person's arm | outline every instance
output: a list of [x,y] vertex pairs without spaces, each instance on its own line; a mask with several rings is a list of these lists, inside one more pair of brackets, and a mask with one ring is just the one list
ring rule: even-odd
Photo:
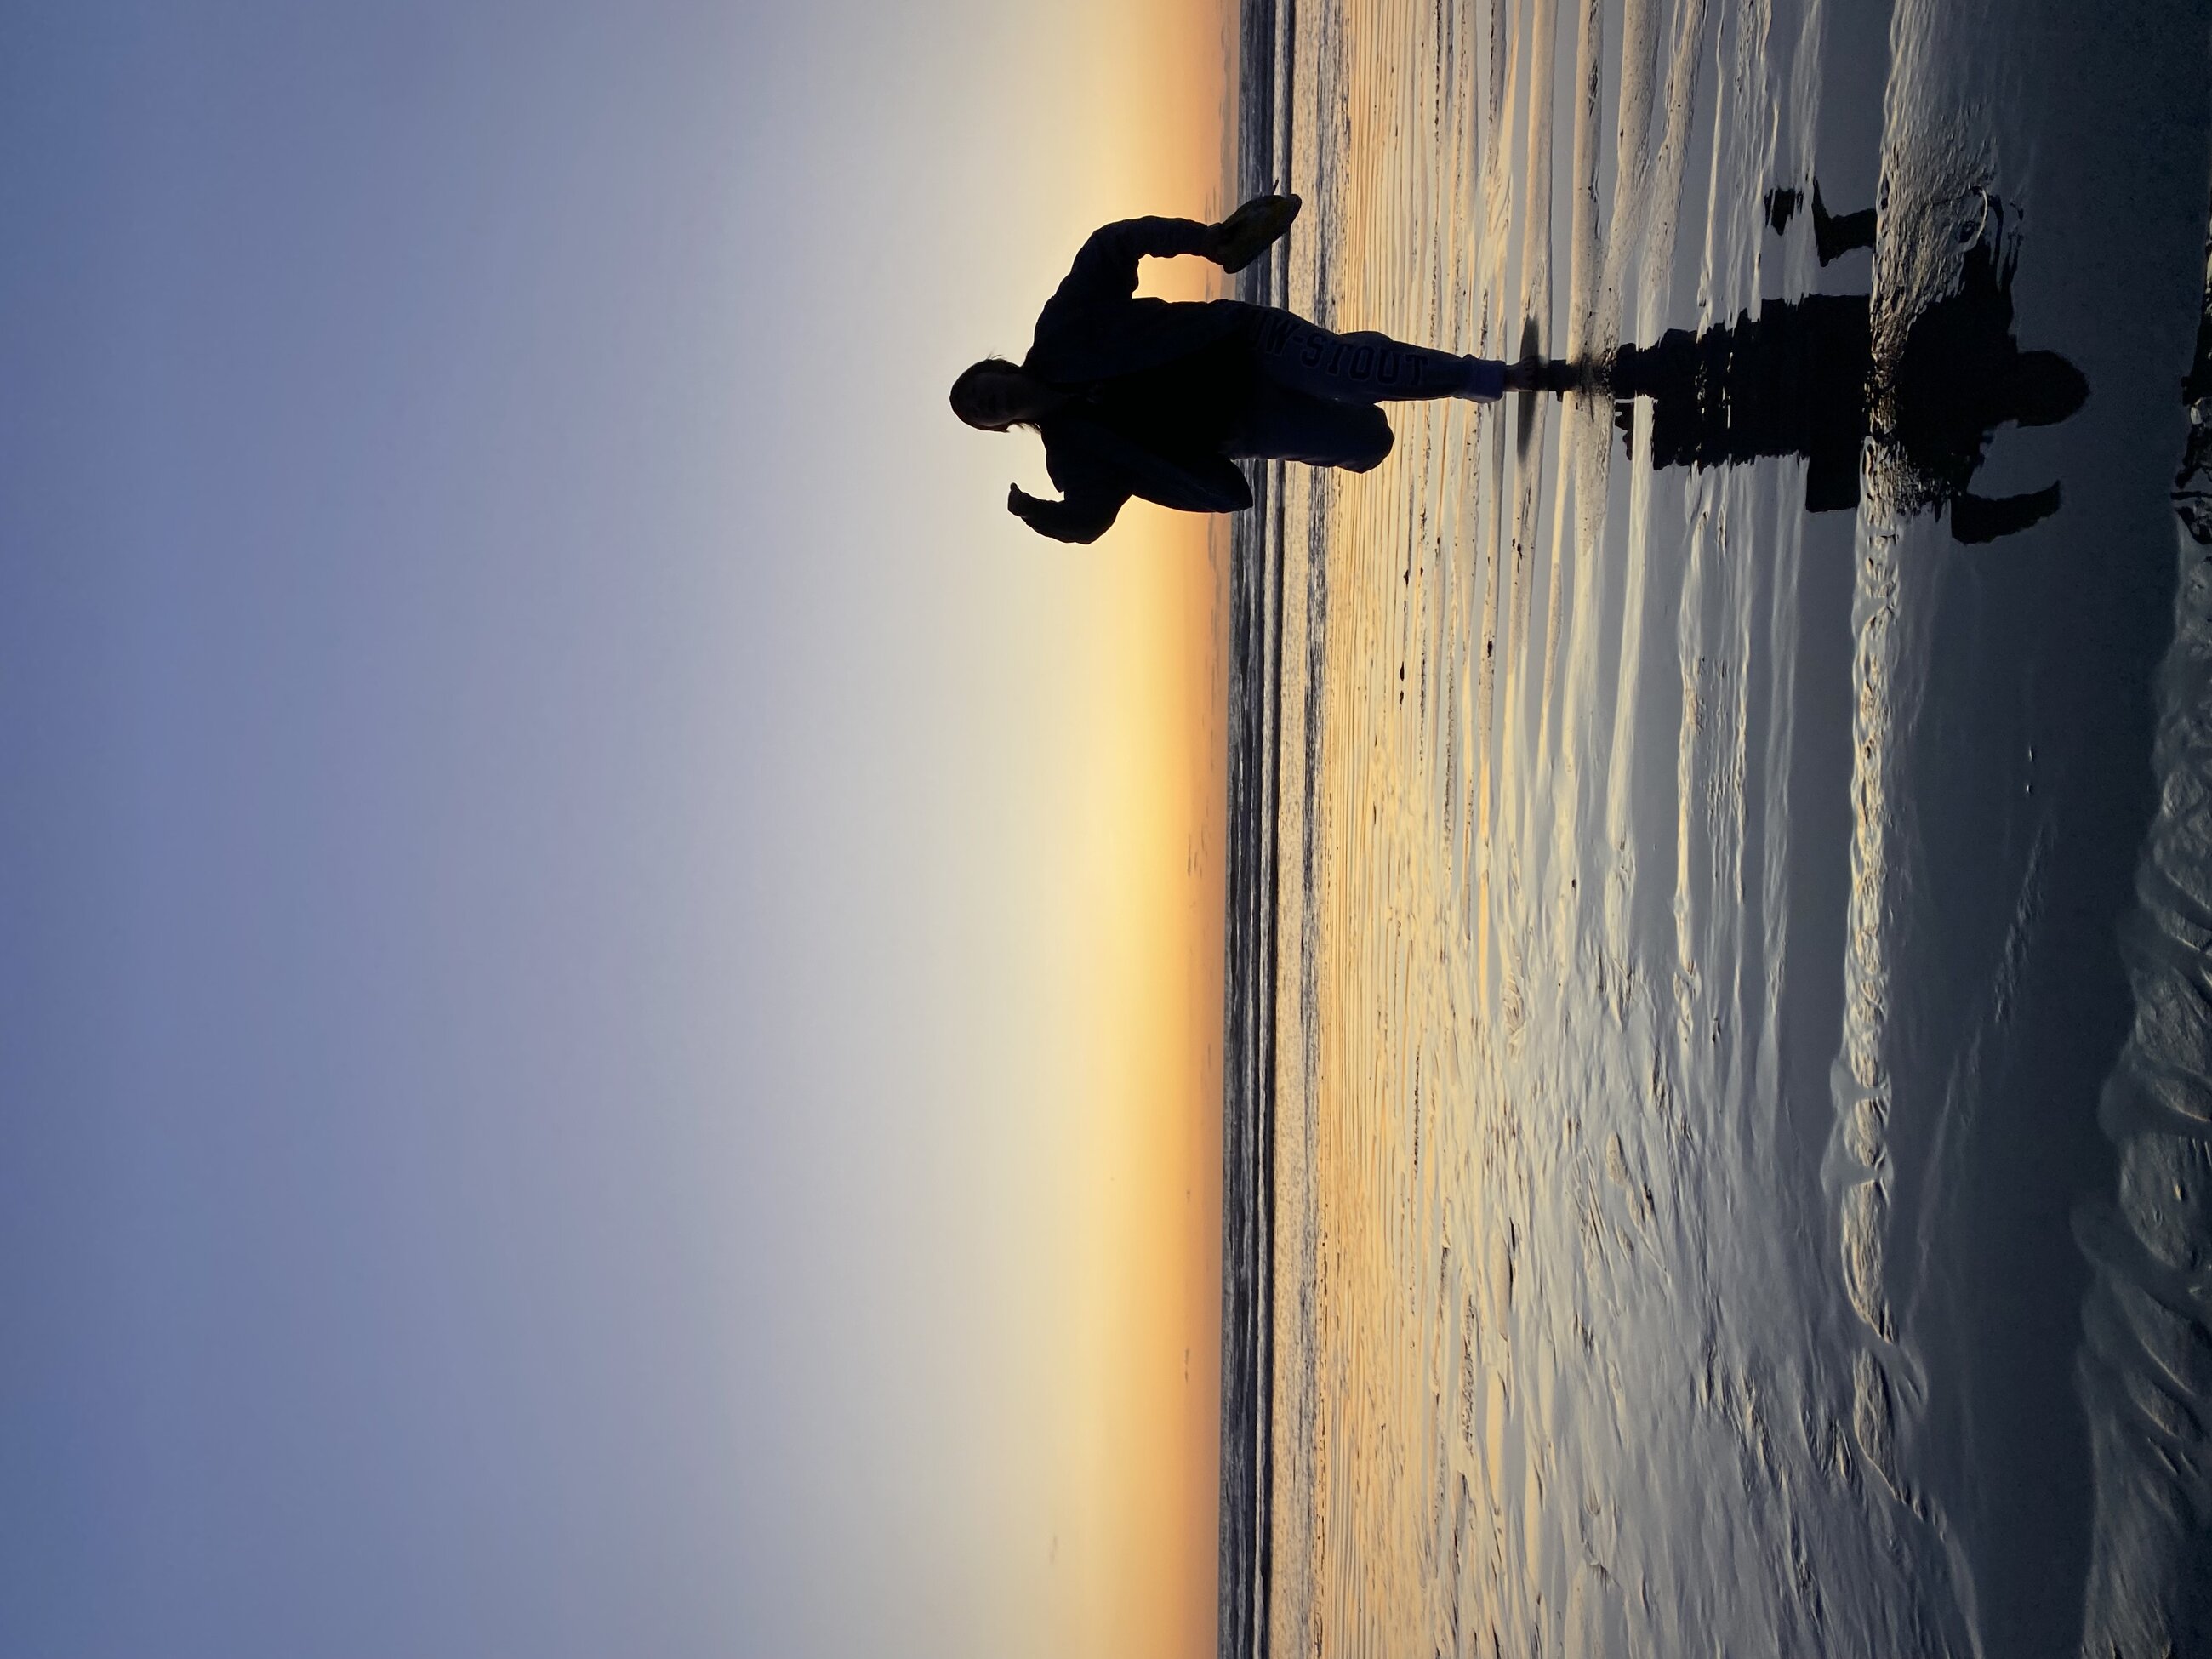
[[1125,300],[1135,294],[1140,258],[1206,253],[1215,228],[1186,218],[1149,216],[1117,222],[1101,228],[1086,240],[1048,308],[1072,301],[1079,304]]
[[1954,538],[1964,544],[1981,544],[2026,530],[2057,512],[2063,502],[2061,485],[2055,482],[2040,490],[1996,498],[1985,498],[1961,491],[1950,501],[1950,528]]
[[1112,525],[1130,492],[1109,489],[1070,490],[1063,500],[1056,501],[1030,495],[1018,486],[1010,486],[1007,509],[1043,536],[1069,544],[1085,544],[1097,541]]
[[1086,240],[1051,303],[1072,300],[1085,303],[1128,299],[1137,288],[1139,261],[1145,257],[1168,258],[1194,254],[1212,259],[1231,272],[1241,270],[1287,231],[1300,208],[1298,197],[1263,194],[1246,203],[1218,224],[1207,224],[1179,217],[1148,216],[1117,222],[1101,228]]

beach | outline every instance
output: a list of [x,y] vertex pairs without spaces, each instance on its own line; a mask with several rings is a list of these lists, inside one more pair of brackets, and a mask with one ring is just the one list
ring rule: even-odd
[[[1361,477],[1268,464],[1237,532],[1231,592],[1221,1649],[1224,1655],[1776,1652],[2151,1655],[2212,1639],[2203,1541],[2212,1094],[2205,553],[2174,496],[2193,427],[2185,389],[2204,309],[2209,100],[2206,9],[1659,0],[1313,6],[1245,7],[1237,185],[1298,191],[1305,215],[1245,297],[1483,356],[1613,361],[1621,346],[1706,342],[1702,428],[1678,443],[1665,399],[1592,383],[1564,397],[1396,406],[1395,453]],[[2027,398],[1962,460],[1915,434],[1912,386],[1981,284],[2020,349],[2057,356],[2087,384],[2079,409],[2036,426]],[[1753,421],[1749,363],[1789,319],[1863,329],[1869,392],[1839,474],[1790,359],[1771,373],[1783,409]],[[1873,208],[1864,242],[1832,226]]]

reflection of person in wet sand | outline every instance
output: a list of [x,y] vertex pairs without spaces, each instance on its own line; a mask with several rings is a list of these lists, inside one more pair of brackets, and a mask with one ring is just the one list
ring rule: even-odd
[[[1812,186],[1810,206],[1816,251],[1820,264],[1826,266],[1853,248],[1871,248],[1876,231],[1876,212],[1872,207],[1839,216],[1828,212],[1816,179]],[[1764,201],[1769,222],[1777,234],[1784,234],[1790,219],[1804,202],[1803,193],[1793,188],[1778,188],[1768,191]]]
[[1543,368],[1531,359],[1516,366],[1407,344],[1375,332],[1332,333],[1286,311],[1228,300],[1186,304],[1133,297],[1140,258],[1197,254],[1235,272],[1286,232],[1300,205],[1296,196],[1261,196],[1217,224],[1156,216],[1111,223],[1091,235],[1038,319],[1032,347],[1020,365],[989,357],[964,370],[951,387],[952,409],[967,424],[989,431],[1030,425],[1043,438],[1048,474],[1064,497],[1056,502],[1010,489],[1008,508],[1042,534],[1071,543],[1097,540],[1133,495],[1181,511],[1230,512],[1253,504],[1237,458],[1273,459],[1365,471],[1389,454],[1394,438],[1378,403],[1451,397],[1494,402],[1508,387],[1534,386]]
[[[1622,346],[1609,368],[1617,426],[1630,434],[1634,397],[1654,399],[1648,444],[1652,465],[1705,466],[1793,453],[1807,458],[1806,508],[1815,512],[1856,506],[1863,442],[1871,435],[1895,466],[1886,475],[1899,508],[1948,510],[1951,534],[1961,543],[1982,543],[2030,527],[2060,507],[2061,486],[1990,500],[1969,489],[1993,434],[2002,424],[2051,425],[2079,410],[2088,391],[2081,373],[2057,353],[2020,350],[2013,333],[2013,256],[1999,252],[1987,236],[1966,252],[1959,289],[1914,317],[1893,359],[1876,362],[1870,328],[1870,295],[1815,295],[1772,303],[1703,335],[1673,330],[1651,347]],[[1822,263],[1874,240],[1872,211],[1832,218],[1815,196],[1815,218]],[[1778,229],[1790,216],[1769,209]]]

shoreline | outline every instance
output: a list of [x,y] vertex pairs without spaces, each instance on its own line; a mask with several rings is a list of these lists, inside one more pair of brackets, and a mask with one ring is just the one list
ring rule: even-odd
[[[1231,537],[1224,1026],[1221,1446],[1218,1650],[1224,1659],[1262,1659],[1268,1653],[1272,1571],[1276,927],[1283,530],[1282,463],[1261,463],[1253,469],[1254,509],[1234,520]],[[1278,114],[1289,102],[1277,76],[1289,59],[1279,48],[1295,0],[1245,0],[1240,9],[1236,77],[1237,130],[1230,201],[1242,201],[1283,180]],[[1284,287],[1280,248],[1237,278],[1238,298],[1273,304]]]

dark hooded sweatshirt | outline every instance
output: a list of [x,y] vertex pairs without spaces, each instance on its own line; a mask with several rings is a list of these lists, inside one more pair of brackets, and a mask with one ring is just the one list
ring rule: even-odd
[[1055,503],[1014,491],[1012,506],[1034,530],[1059,540],[1087,544],[1103,534],[1132,495],[1176,510],[1229,513],[1253,504],[1243,474],[1221,451],[1252,399],[1256,380],[1250,332],[1267,311],[1239,301],[1177,302],[1135,296],[1140,258],[1200,253],[1208,227],[1191,220],[1153,216],[1109,223],[1087,239],[1067,276],[1042,311],[1022,369],[1073,400],[1036,422],[1045,445],[1048,473],[1065,499]]

